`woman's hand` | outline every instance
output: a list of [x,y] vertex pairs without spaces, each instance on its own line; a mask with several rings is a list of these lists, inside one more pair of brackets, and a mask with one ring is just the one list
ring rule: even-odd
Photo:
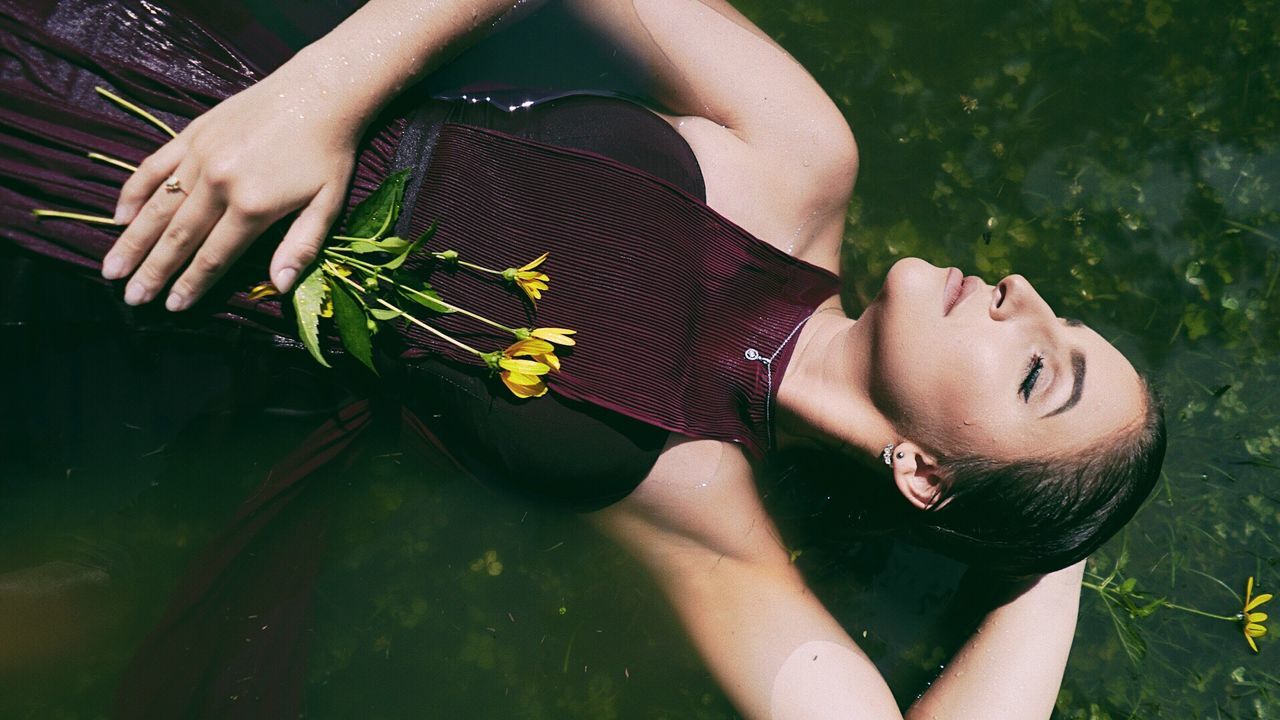
[[[512,0],[446,0],[425,4],[418,0],[370,0],[327,35],[307,47],[261,82],[231,97],[197,119],[143,163],[122,189],[115,220],[129,225],[104,260],[103,275],[111,280],[133,275],[126,289],[125,302],[136,305],[152,300],[189,258],[191,263],[174,285],[165,306],[172,310],[189,308],[261,232],[288,213],[301,209],[270,262],[270,277],[281,293],[290,290],[299,272],[316,257],[325,235],[342,207],[360,133],[370,118],[406,86],[491,29],[513,5]],[[515,11],[528,3],[514,3]]]
[[[283,293],[291,287],[298,273],[315,258],[328,230],[340,212],[353,165],[361,124],[325,100],[329,93],[305,82],[287,64],[264,80],[225,100],[192,122],[173,139],[143,161],[121,190],[115,220],[129,225],[104,259],[102,275],[110,280],[130,276],[124,299],[133,306],[151,301],[190,259],[190,264],[174,284],[165,304],[170,311],[188,309],[268,226],[295,210],[300,210],[270,262],[270,278]],[[174,189],[170,177],[180,184]]]

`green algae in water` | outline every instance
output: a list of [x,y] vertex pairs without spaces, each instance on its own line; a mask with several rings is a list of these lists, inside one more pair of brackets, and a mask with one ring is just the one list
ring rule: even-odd
[[[846,115],[859,141],[862,162],[845,245],[846,303],[856,309],[873,296],[891,262],[909,253],[978,272],[990,280],[1015,270],[1027,276],[1061,315],[1080,318],[1120,346],[1161,388],[1168,407],[1170,447],[1161,484],[1126,532],[1094,556],[1089,571],[1103,579],[1119,566],[1129,589],[1222,615],[1240,611],[1246,577],[1255,576],[1261,592],[1279,589],[1280,351],[1279,65],[1280,7],[1271,2],[1059,1],[1032,3],[748,2],[736,4],[811,70]],[[636,566],[575,520],[416,466],[392,448],[367,457],[348,477],[333,478],[311,505],[331,514],[309,621],[304,683],[309,717],[339,717],[730,718],[736,715],[699,662],[657,591]],[[223,528],[262,472],[307,431],[303,420],[253,414],[228,399],[235,358],[208,359],[209,348],[192,348],[189,361],[216,365],[205,410],[177,420],[156,409],[173,399],[114,390],[75,420],[101,439],[81,442],[29,431],[31,446],[5,457],[2,570],[42,567],[64,590],[22,606],[65,623],[62,631],[24,640],[33,660],[21,669],[0,667],[0,716],[97,717],[106,715],[120,674],[192,557]],[[1158,608],[1141,618],[1086,589],[1076,640],[1057,707],[1059,718],[1265,718],[1280,715],[1280,680],[1269,635],[1254,656],[1237,625]],[[959,570],[944,561],[882,540],[844,547],[804,533],[799,510],[812,511],[778,484],[764,487],[814,588],[908,701],[947,658],[941,608],[955,591]],[[73,355],[93,346],[110,366],[55,392],[66,415],[36,414],[42,428],[66,423],[83,392],[156,373],[138,349],[88,331],[81,347],[41,345],[40,363],[16,364],[29,379],[80,369]]]

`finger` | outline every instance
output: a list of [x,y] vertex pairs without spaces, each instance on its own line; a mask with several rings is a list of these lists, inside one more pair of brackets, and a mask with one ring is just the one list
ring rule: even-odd
[[270,268],[270,275],[276,288],[282,293],[289,291],[298,274],[316,258],[342,206],[343,194],[336,189],[336,184],[331,183],[323,187],[293,222],[273,256]]
[[137,170],[126,181],[122,187],[113,219],[117,224],[130,224],[141,208],[154,194],[163,181],[173,174],[186,154],[186,142],[175,139],[168,142],[141,162]]
[[222,215],[184,273],[176,281],[166,302],[166,308],[175,312],[187,309],[199,299],[235,261],[252,242],[270,227],[270,223],[260,216],[247,215],[233,211],[228,211]]
[[149,302],[159,293],[173,276],[204,242],[225,210],[225,205],[207,185],[201,185],[191,191],[191,196],[184,200],[160,235],[158,240],[129,282],[125,292],[125,302],[132,305]]
[[163,187],[155,189],[148,200],[121,234],[103,260],[102,277],[114,280],[130,275],[155,244],[186,197],[185,192],[172,192]]

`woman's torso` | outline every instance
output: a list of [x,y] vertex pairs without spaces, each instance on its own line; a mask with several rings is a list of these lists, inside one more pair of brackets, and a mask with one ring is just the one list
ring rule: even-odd
[[[480,477],[501,478],[501,484],[525,493],[584,510],[600,508],[630,493],[661,461],[666,449],[677,445],[681,437],[631,418],[584,403],[551,396],[529,402],[514,402],[478,373],[428,359],[411,367],[413,394],[407,400],[467,468]],[[701,158],[679,131],[688,121],[661,116],[635,103],[613,98],[579,95],[529,103],[519,91],[456,93],[451,102],[432,101],[426,114],[439,121],[478,126],[553,145],[598,153],[662,179],[701,200],[718,191],[704,186],[701,168],[704,162],[714,165],[713,178],[746,171],[734,165],[735,159],[717,154],[701,127]],[[733,221],[784,224],[795,214],[791,208],[758,201],[769,196],[760,193],[730,204],[737,208]],[[785,252],[792,242],[775,240],[767,243]],[[694,317],[691,330],[703,319]],[[741,361],[741,348],[732,352]]]

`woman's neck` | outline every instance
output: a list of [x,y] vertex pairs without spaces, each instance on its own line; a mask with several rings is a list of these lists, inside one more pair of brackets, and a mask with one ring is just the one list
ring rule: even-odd
[[884,444],[895,439],[893,428],[871,401],[869,394],[869,340],[855,319],[847,317],[834,302],[825,304],[806,324],[797,340],[797,345],[778,390],[779,415],[776,430],[780,447],[814,446],[841,451],[864,458],[877,457]]

